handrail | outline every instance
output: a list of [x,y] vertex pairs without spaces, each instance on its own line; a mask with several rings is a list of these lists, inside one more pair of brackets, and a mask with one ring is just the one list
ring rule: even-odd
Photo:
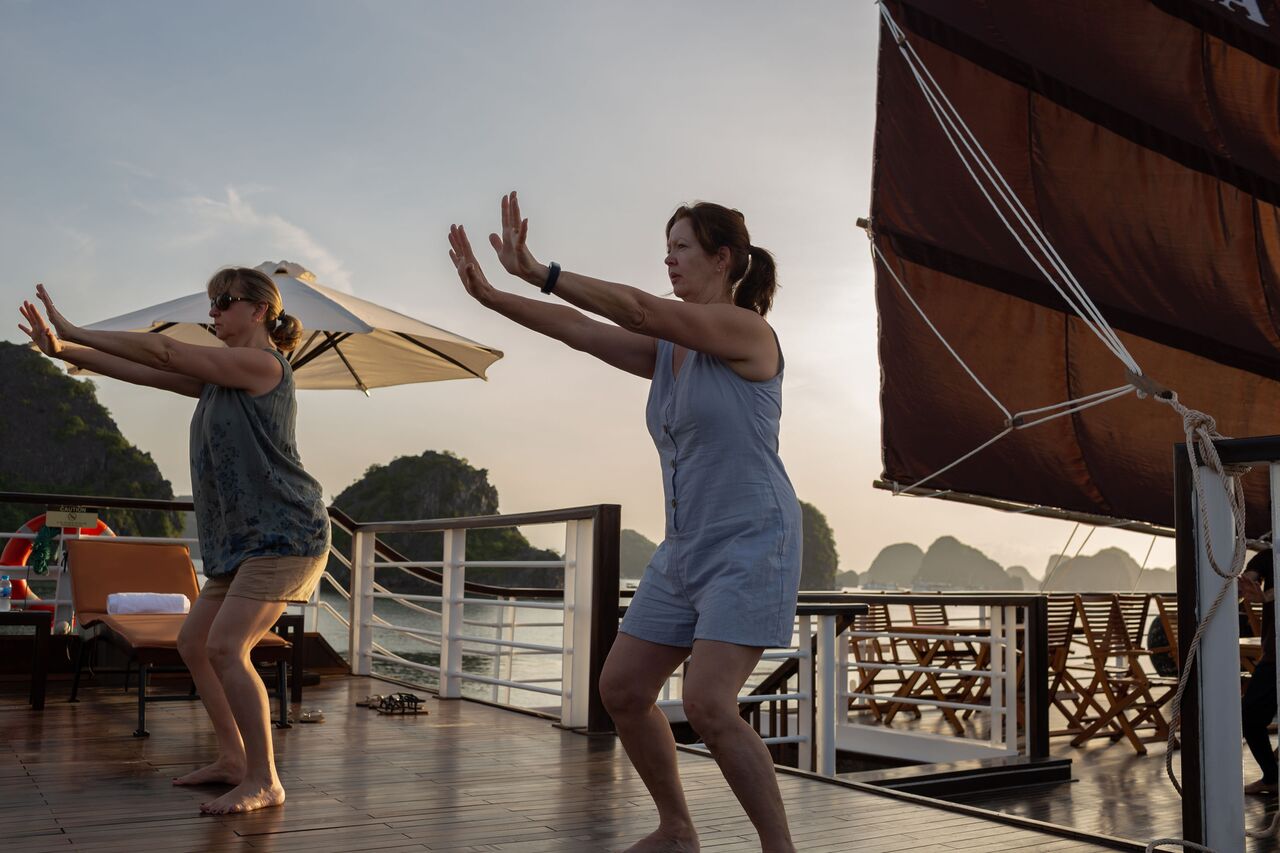
[[600,518],[602,504],[552,510],[488,516],[476,516],[419,520],[358,522],[361,531],[380,534],[401,533],[438,532],[454,529],[504,528],[518,526]]
[[171,499],[150,499],[45,493],[0,492],[0,503],[54,504],[92,507],[173,511],[191,511],[195,508],[193,502]]
[[[469,581],[465,581],[464,586],[465,591],[485,595],[526,598],[563,599],[563,590],[552,588],[528,588],[495,586]],[[336,506],[329,506],[329,513],[331,518],[338,521],[346,530],[369,529],[365,523],[357,522]],[[409,558],[387,544],[380,538],[375,541],[375,554],[389,561],[408,562]],[[439,585],[443,584],[443,575],[440,570],[415,567],[401,567],[404,571]],[[455,524],[467,519],[454,519]],[[428,522],[434,524],[440,520],[432,520]]]
[[[135,498],[47,493],[4,492],[0,493],[0,503],[46,504],[181,512],[195,510],[191,500]],[[473,517],[428,520],[423,531],[463,527],[505,527],[520,524],[591,517],[595,507],[523,514],[519,516]],[[476,594],[509,597],[563,599],[563,590],[544,588],[504,587],[466,581],[465,589]],[[356,521],[337,506],[330,506],[326,509],[330,517],[348,530],[358,526],[364,529],[373,529],[364,523]],[[407,557],[380,540],[376,549],[377,554],[388,560],[408,561]],[[438,571],[423,569],[405,569],[425,579],[440,583],[443,577]],[[374,523],[379,531],[388,522]],[[391,522],[411,525],[417,522]],[[520,520],[533,517],[535,521]]]

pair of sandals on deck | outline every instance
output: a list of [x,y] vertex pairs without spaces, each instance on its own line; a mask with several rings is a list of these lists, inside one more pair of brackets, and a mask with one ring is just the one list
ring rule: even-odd
[[388,695],[373,694],[355,704],[359,707],[366,707],[376,710],[381,714],[398,714],[402,715],[417,714],[428,714],[429,712],[422,706],[425,700],[411,693],[397,693]]

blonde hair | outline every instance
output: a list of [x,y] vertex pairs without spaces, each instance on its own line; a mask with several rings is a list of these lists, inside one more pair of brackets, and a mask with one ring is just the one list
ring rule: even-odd
[[267,307],[263,322],[275,347],[284,353],[295,349],[301,341],[303,329],[301,322],[295,317],[284,312],[282,299],[279,290],[271,278],[259,270],[242,267],[233,267],[220,270],[212,276],[207,285],[207,293],[211,299],[235,289],[237,295],[252,301],[264,303]]

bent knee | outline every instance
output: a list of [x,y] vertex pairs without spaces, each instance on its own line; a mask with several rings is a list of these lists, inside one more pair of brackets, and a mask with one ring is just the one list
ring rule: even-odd
[[190,630],[184,625],[177,636],[176,645],[178,651],[184,662],[207,657],[207,635],[201,633],[194,630]]
[[235,664],[247,658],[247,651],[239,644],[217,639],[210,638],[205,646],[205,653],[211,664],[220,669],[226,666]]
[[685,694],[683,705],[686,717],[689,723],[705,742],[711,742],[722,732],[737,725],[740,719],[735,697],[710,696],[696,692]]
[[647,712],[654,704],[657,694],[636,685],[633,681],[619,677],[611,677],[607,671],[600,678],[599,687],[602,702],[611,716],[627,716]]

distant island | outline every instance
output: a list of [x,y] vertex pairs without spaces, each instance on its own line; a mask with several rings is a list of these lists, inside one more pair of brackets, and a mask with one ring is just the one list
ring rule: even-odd
[[1105,548],[1092,555],[1073,557],[1055,555],[1048,558],[1043,583],[1022,566],[1003,567],[977,549],[948,535],[936,540],[927,551],[912,543],[899,543],[883,548],[861,579],[863,588],[931,590],[1091,591],[1171,591],[1176,588],[1173,570],[1160,568],[1142,569],[1129,553],[1119,548]]

